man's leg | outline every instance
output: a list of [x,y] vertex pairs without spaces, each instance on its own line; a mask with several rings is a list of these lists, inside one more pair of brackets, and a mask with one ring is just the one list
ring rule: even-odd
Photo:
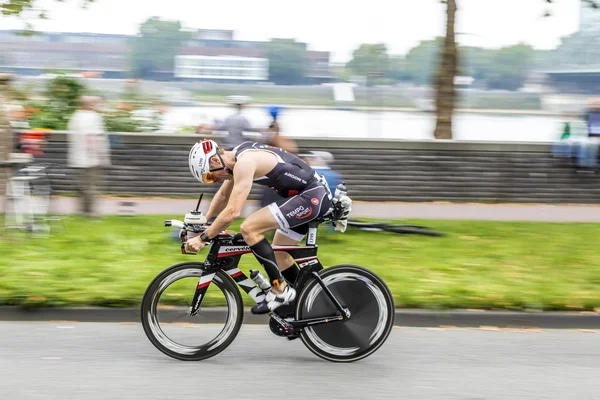
[[[299,273],[299,269],[296,265],[294,260],[288,253],[279,251],[280,252],[274,252],[278,267],[283,277],[292,287],[294,286],[296,279]],[[288,230],[282,231],[280,227],[275,233],[273,241],[273,245],[285,246],[286,245],[297,245],[304,235]],[[264,301],[255,305],[251,308],[251,312],[255,314],[264,314],[270,312],[266,301]]]
[[267,297],[267,304],[270,310],[273,310],[279,306],[294,300],[296,294],[292,287],[288,286],[278,267],[277,261],[273,249],[264,236],[265,232],[279,228],[280,224],[275,218],[269,208],[265,207],[248,216],[242,224],[240,228],[245,241],[251,248],[253,253],[266,272],[273,287],[271,292]]
[[99,182],[98,181],[99,177],[100,169],[99,167],[91,167],[90,170],[90,174],[89,178],[90,184],[89,191],[90,189],[89,206],[90,217],[97,217],[97,206],[98,186]]
[[[286,252],[279,251],[274,253],[280,270],[283,276],[289,284],[294,285],[299,273],[299,269],[296,265],[295,260]],[[288,229],[284,230],[280,229],[276,231],[273,241],[273,245],[284,246],[290,245],[293,246],[297,245],[304,239],[304,235]]]
[[85,184],[86,180],[86,168],[77,168],[75,171],[76,184],[76,188],[78,196],[78,210],[79,214],[85,216],[86,212],[86,188]]

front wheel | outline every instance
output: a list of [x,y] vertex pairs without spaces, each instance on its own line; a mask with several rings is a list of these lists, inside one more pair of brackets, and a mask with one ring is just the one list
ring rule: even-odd
[[227,274],[220,270],[214,276],[202,300],[202,307],[217,303],[226,304],[227,310],[225,317],[216,319],[217,314],[208,312],[201,307],[196,316],[189,315],[199,278],[204,274],[202,263],[187,262],[175,265],[161,272],[149,285],[143,297],[141,308],[141,319],[144,330],[151,343],[163,353],[176,359],[187,361],[196,361],[215,356],[230,345],[239,332],[243,318],[243,301],[235,283]]
[[[350,318],[346,320],[305,327],[300,334],[301,339],[308,349],[321,358],[336,362],[351,362],[365,358],[381,347],[391,332],[394,323],[395,311],[393,297],[384,281],[372,272],[362,267],[351,265],[339,265],[321,270],[319,275],[339,303],[350,311]],[[298,296],[296,311],[296,320],[333,316],[339,313],[316,278],[307,283]]]

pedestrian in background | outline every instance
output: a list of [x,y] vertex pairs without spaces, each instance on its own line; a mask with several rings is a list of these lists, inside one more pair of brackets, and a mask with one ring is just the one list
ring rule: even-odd
[[68,165],[75,170],[76,185],[80,200],[80,212],[88,218],[97,217],[96,201],[103,175],[103,170],[110,166],[110,146],[103,119],[99,111],[101,99],[95,96],[81,96],[80,101],[80,108],[71,116],[67,128],[69,132]]

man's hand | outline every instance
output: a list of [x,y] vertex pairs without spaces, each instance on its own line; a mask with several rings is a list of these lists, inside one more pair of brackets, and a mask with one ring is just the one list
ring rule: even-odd
[[206,244],[206,243],[201,240],[199,236],[193,237],[195,238],[190,239],[186,242],[185,249],[187,251],[197,252],[201,250]]

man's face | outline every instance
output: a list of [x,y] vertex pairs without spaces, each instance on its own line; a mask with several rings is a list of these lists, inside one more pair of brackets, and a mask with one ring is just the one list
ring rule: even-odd
[[218,157],[214,156],[210,159],[210,170],[218,169],[219,169],[219,170],[210,172],[206,174],[206,178],[211,181],[221,183],[227,180],[233,179],[232,177],[225,169],[221,169],[223,166],[221,162]]

